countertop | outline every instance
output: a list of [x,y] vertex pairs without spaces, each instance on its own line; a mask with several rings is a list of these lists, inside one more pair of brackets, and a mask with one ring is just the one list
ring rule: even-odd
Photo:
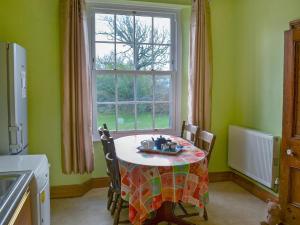
[[3,176],[9,176],[20,175],[13,186],[9,189],[8,193],[6,193],[4,197],[0,203],[0,225],[7,225],[9,222],[24,193],[25,193],[30,184],[31,181],[33,177],[33,172],[31,171],[21,171],[15,172],[11,171],[13,172],[0,172],[0,177]]

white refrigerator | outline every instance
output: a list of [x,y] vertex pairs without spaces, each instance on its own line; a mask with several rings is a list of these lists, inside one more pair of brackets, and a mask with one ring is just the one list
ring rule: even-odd
[[28,134],[27,111],[27,97],[26,74],[26,52],[24,48],[14,43],[0,43],[0,155],[8,155],[27,154],[28,148]]

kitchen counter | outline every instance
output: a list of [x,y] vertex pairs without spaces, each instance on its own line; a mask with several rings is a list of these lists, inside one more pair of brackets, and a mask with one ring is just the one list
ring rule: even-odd
[[33,177],[33,172],[31,171],[19,171],[17,172],[0,172],[0,225],[7,225],[9,222],[24,193],[25,193],[28,188]]

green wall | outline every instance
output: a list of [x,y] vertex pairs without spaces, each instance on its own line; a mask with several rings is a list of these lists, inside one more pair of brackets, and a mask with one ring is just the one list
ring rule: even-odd
[[[77,175],[67,176],[61,173],[61,84],[60,61],[59,24],[59,0],[7,0],[0,3],[0,41],[16,42],[23,46],[27,49],[28,63],[28,88],[29,134],[30,153],[37,154],[47,154],[51,165],[51,185],[57,185],[81,183],[92,177],[98,177],[105,176],[105,164],[99,143],[95,143],[96,168],[92,175]],[[213,93],[213,130],[217,135],[216,147],[211,164],[211,171],[223,171],[228,169],[226,161],[227,137],[227,126],[232,118],[234,89],[232,88],[233,78],[233,54],[231,50],[233,46],[232,38],[233,24],[233,0],[213,0],[212,5],[212,19],[214,66]],[[190,0],[157,0],[151,2],[180,3],[182,8],[183,60],[182,83],[183,89],[182,97],[183,101],[182,120],[187,117],[186,105],[187,93],[187,82],[189,41],[189,34]]]
[[59,0],[2,0],[0,3],[0,41],[16,42],[25,47],[27,51],[28,71],[28,93],[29,137],[30,153],[36,154],[40,153],[47,154],[51,165],[51,184],[64,184],[79,183],[83,182],[86,178],[85,176],[63,176],[61,170],[61,156],[60,152],[61,146],[61,117],[60,106],[61,102],[60,83],[61,79],[59,51]]
[[234,64],[233,60],[234,54],[232,50],[234,45],[234,28],[233,24],[235,19],[233,15],[234,9],[234,1],[230,0],[215,0],[210,1],[211,5],[212,35],[213,57],[213,69],[212,114],[212,130],[217,136],[216,142],[210,163],[210,172],[216,172],[229,170],[227,163],[227,137],[228,125],[231,123],[232,119],[234,104],[233,99],[234,101],[233,70]]
[[235,25],[234,68],[235,106],[233,123],[269,132],[273,134],[281,136],[282,107],[283,89],[284,33],[289,27],[289,21],[300,18],[300,0],[235,0]]
[[[281,135],[282,98],[283,74],[283,31],[288,29],[288,21],[300,18],[300,0],[211,0],[213,47],[213,61],[214,65],[212,127],[217,136],[217,140],[209,171],[227,171],[227,128],[229,124],[236,124],[270,132],[276,135]],[[81,183],[92,177],[98,177],[105,176],[105,164],[99,143],[95,144],[96,169],[92,175],[78,175],[66,176],[61,173],[61,86],[59,28],[59,0],[3,0],[0,4],[0,41],[16,42],[23,46],[27,49],[28,63],[28,95],[29,117],[29,135],[30,153],[36,154],[43,153],[47,155],[51,164],[51,184],[56,185]],[[190,4],[191,0],[144,0],[141,2],[165,3],[180,4],[182,8],[183,60],[182,83],[182,119],[187,118],[186,104],[187,96],[188,52]]]
[[[92,177],[98,177],[105,176],[105,164],[99,143],[95,144],[96,167],[93,175],[75,175],[67,176],[62,174],[61,169],[61,85],[59,27],[59,0],[6,0],[0,2],[0,41],[16,42],[23,46],[27,49],[28,71],[28,99],[29,121],[29,134],[30,154],[47,154],[51,167],[51,185],[63,185],[81,183]],[[232,82],[232,54],[231,50],[232,29],[232,0],[213,0],[212,5],[213,43],[214,47],[213,114],[213,130],[217,133],[218,139],[211,165],[211,171],[222,171],[227,170],[226,147],[227,126],[231,118],[231,110],[233,106],[233,90],[230,86]],[[182,41],[183,48],[182,91],[182,120],[187,117],[186,105],[187,95],[187,85],[189,38],[190,0],[157,0],[152,2],[157,2],[182,4]]]

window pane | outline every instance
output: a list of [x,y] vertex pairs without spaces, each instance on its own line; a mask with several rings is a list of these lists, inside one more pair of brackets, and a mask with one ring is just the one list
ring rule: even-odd
[[152,59],[152,45],[137,45],[136,48],[137,53],[136,60],[137,60],[136,63],[137,70],[148,70],[148,71],[152,69],[153,60]]
[[130,104],[126,105],[119,105],[118,108],[118,120],[117,118],[118,126],[118,130],[122,130],[120,131],[127,130],[134,130],[135,126],[135,121],[134,104]]
[[134,67],[133,44],[132,46],[125,44],[117,44],[116,47],[117,57],[116,68],[122,70],[130,70],[134,69]]
[[117,15],[116,18],[116,40],[117,42],[134,43],[134,31],[133,16],[127,15]]
[[161,71],[169,71],[170,69],[170,46],[166,45],[154,45],[153,50],[154,68],[154,70]]
[[95,40],[98,41],[114,41],[114,32],[115,34],[114,27],[114,15],[112,14],[95,14]]
[[[110,129],[123,131],[136,130],[168,129],[172,126],[173,120],[170,115],[173,115],[173,108],[172,91],[173,79],[169,71],[173,68],[172,61],[173,59],[171,43],[173,39],[171,30],[172,26],[172,18],[166,18],[169,14],[153,14],[158,17],[150,16],[141,12],[135,14],[125,10],[120,10],[117,15],[109,11],[102,13],[95,13],[95,43],[95,55],[94,70],[100,70],[101,74],[96,72],[95,84],[96,88],[97,126],[102,126],[103,123],[107,123]],[[105,70],[113,70],[124,71],[123,73],[119,72],[105,72]],[[159,72],[148,73],[148,71],[165,71],[165,73]]]
[[137,107],[137,129],[143,130],[146,129],[152,129],[153,127],[153,109],[152,104],[148,104],[148,103],[146,104],[138,104]]
[[98,75],[96,78],[97,99],[97,102],[115,102],[115,76],[113,75]]
[[154,17],[154,19],[153,43],[158,44],[170,44],[171,42],[171,22],[170,18],[162,18]]
[[134,77],[130,75],[119,75],[118,78],[118,101],[133,101],[134,99]]
[[137,100],[140,101],[152,101],[153,97],[153,79],[152,75],[138,75],[136,79],[136,83],[137,87],[136,86],[137,94]]
[[138,16],[136,16],[135,19],[135,23],[136,42],[139,43],[151,43],[152,35],[152,17]]
[[170,128],[169,113],[169,103],[158,103],[156,104],[155,105],[155,128],[159,129]]
[[158,101],[168,101],[170,100],[171,88],[171,76],[169,75],[156,75],[155,78],[155,100]]
[[95,66],[96,70],[106,69],[107,70],[111,70],[115,68],[114,59],[114,44],[104,43],[96,43],[96,57]]
[[103,123],[106,123],[109,129],[112,130],[116,130],[116,128],[115,105],[111,104],[100,104],[99,106],[98,104],[97,110],[98,114],[97,119],[97,127],[99,127],[103,125]]

